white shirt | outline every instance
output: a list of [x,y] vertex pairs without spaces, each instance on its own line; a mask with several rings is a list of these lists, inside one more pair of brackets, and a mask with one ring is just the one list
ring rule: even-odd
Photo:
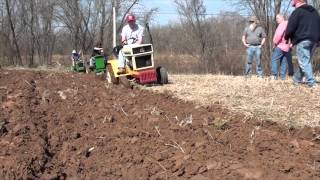
[[[136,23],[133,29],[131,29],[129,25],[124,26],[122,30],[121,36],[126,38],[124,39],[126,39],[128,44],[132,44],[139,39],[143,39],[141,38],[145,35],[143,34],[144,32],[144,28],[141,26],[137,24]],[[134,40],[135,39],[137,40]]]

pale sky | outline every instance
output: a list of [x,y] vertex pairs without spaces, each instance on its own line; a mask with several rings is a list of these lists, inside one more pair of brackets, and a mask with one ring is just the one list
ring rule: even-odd
[[[152,8],[159,8],[159,10],[157,14],[156,13],[153,19],[152,24],[165,25],[171,23],[173,23],[179,21],[179,17],[177,13],[176,7],[174,3],[174,0],[141,0],[141,3],[138,11],[146,11]],[[233,4],[239,0],[203,0],[206,7],[206,11],[208,15],[207,17],[212,16],[218,15],[219,13],[224,12],[236,11],[240,13],[242,15],[247,16],[249,12],[243,11],[242,12],[239,6]],[[285,3],[283,8],[285,9],[289,7],[289,11],[290,13],[293,9]],[[283,0],[286,1],[290,2],[290,0]]]
[[[169,22],[174,22],[178,20],[178,17],[175,4],[174,4],[173,0],[142,0],[141,2],[141,6],[144,6],[146,10],[149,9],[158,7],[159,9],[158,13],[156,14],[153,22],[152,23],[161,25],[171,23]],[[208,16],[210,16],[218,14],[221,12],[231,11],[235,11],[237,9],[231,4],[224,0],[204,0],[207,9],[206,9]]]

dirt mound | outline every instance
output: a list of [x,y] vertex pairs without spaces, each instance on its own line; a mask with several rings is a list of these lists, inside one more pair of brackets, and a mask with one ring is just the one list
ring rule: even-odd
[[82,74],[75,74],[23,71],[14,71],[0,70],[0,100],[1,104],[0,119],[0,178],[5,179],[191,179],[195,180],[216,179],[320,179],[320,143],[319,138],[320,130],[315,128],[293,129],[287,129],[270,122],[259,122],[231,112],[218,106],[202,107],[173,98],[165,94],[158,95],[136,89],[130,90],[117,86],[108,85],[95,77]]

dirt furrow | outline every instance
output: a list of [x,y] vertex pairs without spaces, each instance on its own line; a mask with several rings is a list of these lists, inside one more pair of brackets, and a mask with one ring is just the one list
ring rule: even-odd
[[24,71],[14,71],[0,70],[1,113],[2,131],[0,135],[0,176],[8,179],[141,179],[320,179],[320,153],[319,128],[310,128],[296,129],[283,127],[268,121],[259,121],[223,108],[219,104],[206,107],[197,105],[174,98],[166,94],[155,94],[137,89],[132,90],[116,86],[108,85],[93,76],[76,74]]

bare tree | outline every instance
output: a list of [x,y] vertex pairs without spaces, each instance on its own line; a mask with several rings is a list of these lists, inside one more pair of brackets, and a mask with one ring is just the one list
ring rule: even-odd
[[97,21],[97,15],[94,9],[93,2],[93,0],[88,0],[86,6],[82,8],[82,11],[80,11],[81,19],[82,20],[80,28],[81,40],[80,39],[81,44],[81,48],[86,52],[87,51],[93,46],[95,40]]
[[16,0],[5,0],[5,3],[7,15],[8,24],[9,24],[13,41],[15,48],[15,52],[14,52],[17,59],[17,65],[22,65],[22,59],[20,51],[20,49],[16,33],[16,29],[15,27],[13,18],[12,13],[12,8],[13,10],[16,2]]
[[196,38],[192,33],[192,29],[188,26],[182,23],[169,24],[164,26],[157,26],[153,27],[153,34],[155,51],[157,54],[157,63],[169,68],[170,72],[185,73],[216,73],[239,74],[243,73],[243,65],[245,61],[245,57],[243,47],[239,46],[240,36],[244,28],[246,19],[238,13],[225,12],[218,15],[206,18],[203,23],[204,23],[206,30],[205,34],[206,38],[205,59],[207,59],[207,64],[200,60],[199,56],[200,48],[199,43],[197,43]]
[[153,20],[153,16],[159,11],[159,8],[151,8],[150,10],[146,11],[144,15],[143,16],[143,20],[144,24],[148,23]]
[[185,26],[186,30],[190,28],[191,28],[191,32],[187,32],[187,34],[189,34],[194,37],[191,41],[196,42],[197,56],[199,56],[201,61],[205,63],[205,67],[208,67],[208,60],[206,57],[206,52],[207,42],[206,31],[208,31],[205,21],[206,8],[203,2],[203,0],[176,0],[174,1],[177,7],[178,12],[181,17],[181,23]]
[[68,1],[60,0],[59,2],[58,19],[69,31],[73,35],[72,40],[74,48],[79,49],[80,48],[86,52],[92,47],[95,41],[100,41],[104,43],[106,36],[110,43],[112,32],[112,28],[111,24],[112,20],[112,6],[116,5],[117,17],[121,17],[121,22],[118,27],[117,32],[121,30],[126,14],[135,6],[136,6],[139,1],[140,0],[86,0],[88,1],[72,0]]
[[[36,16],[35,4],[35,0],[29,0],[29,5],[28,5],[27,9],[28,7],[30,11],[30,21],[29,25],[30,31],[30,39],[29,56],[29,66],[34,66],[34,62],[35,46],[36,39],[35,30],[35,22],[37,17]],[[24,1],[24,2],[28,2],[28,1]]]
[[52,56],[55,45],[55,42],[56,36],[54,32],[55,29],[53,25],[54,23],[54,16],[56,4],[55,0],[47,0],[43,5],[42,10],[40,13],[42,22],[44,23],[42,27],[41,35],[43,38],[39,41],[42,43],[38,43],[39,47],[38,46],[39,51],[39,55],[41,59],[41,64],[51,64],[52,62]]
[[76,50],[80,48],[80,43],[79,39],[80,39],[81,24],[80,5],[80,0],[73,0],[67,1],[61,0],[57,2],[58,4],[57,18],[69,31],[72,37],[72,42],[73,46]]
[[16,31],[19,38],[19,44],[23,58],[29,66],[35,66],[39,64],[51,64],[54,42],[54,30],[53,26],[54,20],[54,10],[55,4],[53,0],[42,1],[32,0],[20,0],[16,1],[19,2],[17,6],[19,14],[17,15],[20,17],[18,22],[16,23],[17,31]]
[[97,9],[99,14],[98,17],[100,18],[99,33],[99,41],[103,44],[104,44],[105,34],[105,30],[107,25],[110,24],[110,23],[112,19],[112,7],[113,1],[99,0],[97,1],[96,2],[96,9]]
[[0,64],[4,63],[6,59],[7,53],[6,54],[7,49],[7,45],[6,45],[8,41],[4,40],[9,36],[6,36],[4,30],[5,32],[5,5],[4,1],[0,0],[0,42],[3,42],[1,43],[0,44]]
[[151,8],[151,9],[146,11],[143,15],[142,20],[143,25],[145,25],[147,36],[145,36],[144,41],[145,42],[153,43],[152,33],[151,32],[149,23],[153,21],[153,16],[157,13],[159,9],[157,8]]
[[125,17],[132,9],[138,5],[139,0],[72,0],[68,1],[60,0],[48,0],[44,1],[36,0],[0,0],[0,53],[0,58],[5,60],[11,64],[21,65],[25,62],[30,66],[41,64],[51,64],[53,52],[63,54],[72,49],[82,50],[86,54],[93,46],[95,41],[101,41],[105,46],[112,47],[112,6],[116,4],[118,26],[118,33],[121,30]]

